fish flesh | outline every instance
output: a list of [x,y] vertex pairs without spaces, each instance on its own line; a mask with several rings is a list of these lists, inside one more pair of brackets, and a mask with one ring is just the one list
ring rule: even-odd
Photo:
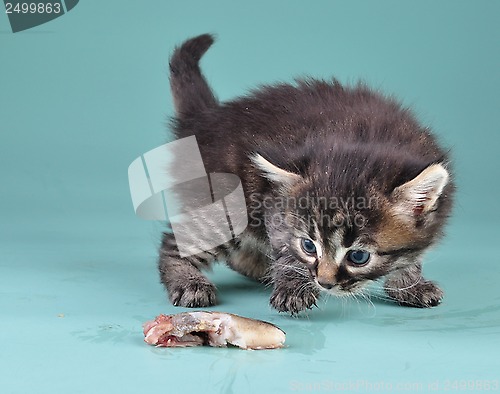
[[229,344],[245,349],[273,349],[283,347],[285,340],[285,332],[273,324],[228,313],[218,312],[195,311],[169,315],[159,315],[154,320],[146,322],[143,326],[144,330],[145,342],[158,347],[182,347],[206,345],[217,347],[225,347]]

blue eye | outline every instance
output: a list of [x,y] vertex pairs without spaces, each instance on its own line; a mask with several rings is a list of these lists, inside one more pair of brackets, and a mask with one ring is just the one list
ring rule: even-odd
[[304,252],[308,254],[313,255],[317,253],[316,247],[313,241],[309,239],[303,238],[302,238],[301,242],[301,246]]
[[347,260],[356,265],[363,265],[367,263],[370,258],[370,253],[362,250],[353,250],[348,252],[347,256]]

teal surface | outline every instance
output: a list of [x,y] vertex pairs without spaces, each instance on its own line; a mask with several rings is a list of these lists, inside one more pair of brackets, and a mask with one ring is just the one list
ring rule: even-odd
[[[138,2],[82,0],[71,12],[44,25],[12,34],[5,13],[0,13],[0,388],[1,393],[130,393],[147,392],[162,393],[343,392],[490,392],[499,391],[500,307],[499,208],[500,3],[495,1],[276,1],[146,1]],[[168,135],[164,120],[173,114],[167,76],[168,54],[183,39],[205,32],[214,32],[220,38],[202,62],[208,79],[222,100],[238,96],[257,84],[291,80],[295,76],[337,77],[344,82],[355,82],[360,77],[373,86],[396,95],[415,108],[422,121],[432,126],[453,152],[459,190],[455,213],[445,240],[427,256],[425,275],[440,282],[447,295],[442,306],[427,310],[404,309],[379,299],[380,289],[368,300],[321,300],[318,308],[297,319],[278,314],[268,306],[269,291],[219,265],[210,276],[219,287],[220,310],[271,321],[287,331],[287,348],[273,351],[245,351],[233,348],[157,349],[142,343],[141,323],[159,314],[184,311],[169,304],[156,274],[156,255],[162,224],[142,221],[134,215],[127,182],[127,166],[141,154],[164,143]]]

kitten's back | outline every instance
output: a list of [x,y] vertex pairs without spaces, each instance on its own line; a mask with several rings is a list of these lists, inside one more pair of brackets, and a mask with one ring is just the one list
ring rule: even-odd
[[[198,62],[214,41],[213,36],[206,34],[188,40],[175,51],[170,62],[170,81],[177,114],[173,129],[179,138],[191,135],[196,136],[208,172],[231,172],[251,182],[260,183],[252,174],[250,156],[258,153],[280,168],[295,172],[311,166],[307,159],[316,156],[319,166],[332,162],[336,155],[339,166],[352,166],[357,157],[365,166],[393,169],[400,167],[399,175],[395,173],[392,184],[407,180],[432,163],[447,161],[446,153],[439,146],[433,135],[419,125],[413,114],[394,99],[376,92],[361,84],[351,87],[343,86],[336,80],[328,81],[309,79],[297,80],[295,84],[280,84],[262,87],[245,96],[226,103],[219,103],[202,74]],[[344,159],[345,153],[356,152]],[[377,176],[376,170],[371,176]]]

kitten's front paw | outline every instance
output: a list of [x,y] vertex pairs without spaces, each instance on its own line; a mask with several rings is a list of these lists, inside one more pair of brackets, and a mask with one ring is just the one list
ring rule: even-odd
[[393,287],[386,284],[385,290],[389,296],[403,306],[424,308],[433,307],[439,305],[442,301],[444,293],[433,281],[422,281],[412,287],[398,289],[397,287]]
[[297,293],[297,288],[278,288],[273,290],[270,300],[271,305],[280,312],[288,312],[294,315],[301,311],[308,309],[312,309],[313,306],[317,306],[316,304],[318,293],[310,290],[303,290],[299,293]]
[[206,307],[216,305],[216,290],[214,285],[206,281],[190,281],[177,285],[176,285],[168,289],[170,299],[173,305],[187,307]]

